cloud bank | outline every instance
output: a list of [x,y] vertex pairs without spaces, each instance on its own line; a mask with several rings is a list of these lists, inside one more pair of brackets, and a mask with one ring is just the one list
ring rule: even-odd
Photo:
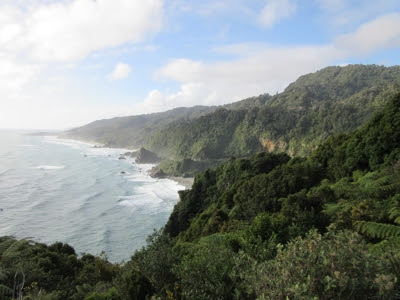
[[267,92],[271,93],[280,92],[290,83],[296,80],[299,76],[315,71],[328,65],[342,63],[351,58],[370,54],[378,50],[387,49],[400,46],[400,14],[394,13],[381,16],[360,26],[353,32],[335,37],[330,44],[320,45],[281,47],[264,44],[241,44],[227,45],[214,50],[222,54],[238,54],[238,59],[208,63],[203,61],[180,58],[172,60],[157,71],[156,76],[161,79],[174,81],[180,83],[180,89],[176,92],[164,92],[157,90],[151,91],[144,102],[136,106],[139,111],[141,107],[147,107],[151,104],[155,111],[163,110],[181,106],[220,104],[225,104]]
[[136,43],[143,40],[149,35],[156,33],[161,29],[162,22],[163,0],[101,0],[97,1],[89,0],[75,0],[73,1],[65,1],[44,5],[38,4],[23,8],[7,5],[0,5],[0,49],[4,49],[9,52],[28,54],[28,58],[33,61],[48,62],[72,62],[84,58],[92,52],[106,48],[119,46],[125,43]]

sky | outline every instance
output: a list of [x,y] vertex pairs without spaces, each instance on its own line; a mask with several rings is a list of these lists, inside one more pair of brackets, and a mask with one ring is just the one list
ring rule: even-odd
[[98,119],[165,111],[176,107],[200,105],[222,105],[265,93],[274,94],[281,92],[300,76],[332,65],[371,64],[390,66],[400,64],[400,1],[394,0],[200,0],[0,0],[0,128],[65,129],[83,125]]

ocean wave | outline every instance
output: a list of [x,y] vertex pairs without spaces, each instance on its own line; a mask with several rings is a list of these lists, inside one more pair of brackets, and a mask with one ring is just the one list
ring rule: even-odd
[[47,138],[43,141],[46,143],[60,145],[67,146],[76,149],[81,149],[81,147],[83,146],[76,142],[71,142],[67,140],[63,140],[47,139]]
[[85,197],[83,197],[82,201],[79,207],[73,212],[79,213],[77,212],[81,212],[89,208],[92,203],[92,199],[93,200],[101,196],[104,193],[101,191],[92,194]]
[[133,212],[138,212],[143,213],[147,215],[151,215],[160,213],[160,212],[165,210],[164,200],[157,195],[154,191],[147,191],[143,193],[136,191],[134,195],[129,196],[125,196],[119,197],[118,201],[118,205],[123,207],[128,208]]
[[10,172],[15,171],[15,169],[11,168],[7,169],[3,171],[0,171],[0,176],[6,175]]
[[34,169],[47,170],[56,170],[63,169],[66,167],[63,165],[42,165],[38,166],[32,168]]

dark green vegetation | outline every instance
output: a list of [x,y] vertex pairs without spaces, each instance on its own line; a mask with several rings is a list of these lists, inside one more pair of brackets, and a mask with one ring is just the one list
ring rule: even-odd
[[191,190],[180,192],[181,201],[176,205],[165,227],[149,237],[147,245],[133,255],[130,261],[123,265],[111,265],[105,258],[88,255],[78,258],[71,247],[59,243],[49,246],[6,238],[0,239],[0,294],[9,299],[13,293],[25,295],[29,299],[294,299],[398,299],[400,294],[400,94],[397,94],[367,123],[353,133],[331,137],[308,156],[291,158],[285,153],[260,153],[248,158],[232,158],[225,164],[197,175]]
[[[372,65],[350,65],[345,67],[329,67],[312,74],[301,76],[298,80],[287,87],[284,92],[274,96],[264,95],[243,100],[239,102],[219,107],[206,107],[182,108],[163,113],[97,121],[66,133],[66,137],[95,141],[110,146],[118,146],[136,148],[143,146],[165,160],[160,166],[164,173],[175,175],[193,175],[208,168],[213,167],[232,157],[248,157],[261,151],[274,152],[285,152],[292,156],[306,156],[328,137],[336,134],[352,132],[371,118],[374,113],[381,109],[400,87],[400,67],[387,67]],[[194,161],[188,165],[189,160]]]

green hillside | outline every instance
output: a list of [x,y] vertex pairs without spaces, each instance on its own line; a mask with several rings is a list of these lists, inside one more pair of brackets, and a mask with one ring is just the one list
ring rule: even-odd
[[147,245],[134,253],[130,261],[122,265],[111,264],[105,258],[88,255],[79,258],[71,247],[59,243],[49,246],[7,237],[0,238],[0,295],[5,299],[22,295],[29,299],[274,299],[397,299],[400,292],[400,93],[386,100],[387,104],[366,123],[352,133],[333,136],[319,146],[310,156],[290,158],[286,153],[259,153],[249,158],[232,158],[225,164],[197,175],[191,190],[180,192],[180,201],[176,205],[164,229],[149,236]]
[[394,67],[352,65],[345,67],[329,67],[315,73],[303,76],[286,88],[284,92],[274,96],[263,95],[242,101],[237,104],[229,105],[214,112],[185,123],[173,123],[161,128],[144,140],[145,147],[165,157],[175,159],[189,158],[196,160],[236,157],[246,157],[260,151],[275,152],[285,151],[292,156],[307,154],[330,135],[352,131],[368,120],[374,112],[383,107],[388,96],[393,95],[400,84],[400,67]]
[[152,133],[155,129],[163,127],[172,122],[186,122],[190,120],[195,119],[216,109],[216,107],[195,106],[190,108],[178,108],[170,110],[166,112],[143,115],[124,117],[118,117],[110,119],[100,120],[90,123],[84,126],[73,129],[62,133],[60,137],[65,138],[81,140],[89,142],[101,144],[108,147],[118,147],[138,149],[142,146],[144,137]]
[[314,73],[302,76],[279,94],[272,96],[265,94],[220,107],[203,107],[181,108],[162,113],[136,116],[97,121],[82,127],[68,131],[62,137],[80,139],[113,147],[139,148],[143,146],[165,160],[158,166],[166,174],[191,176],[210,167],[214,167],[232,157],[248,157],[262,151],[275,153],[283,151],[292,156],[306,156],[328,137],[336,134],[351,132],[366,122],[373,114],[384,106],[389,98],[394,95],[400,86],[400,66],[388,67],[372,65],[350,65],[345,67],[329,67]]

